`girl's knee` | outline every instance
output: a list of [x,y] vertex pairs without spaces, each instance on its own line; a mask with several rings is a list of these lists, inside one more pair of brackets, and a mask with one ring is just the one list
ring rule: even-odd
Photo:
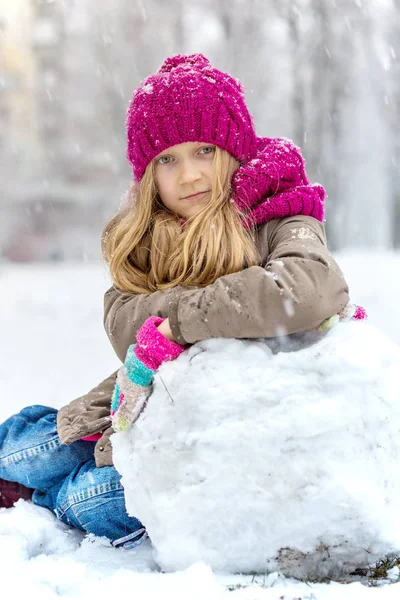
[[21,483],[31,488],[45,492],[57,483],[63,480],[78,466],[94,458],[94,444],[90,442],[77,442],[70,445],[62,445],[58,435],[57,422],[57,410],[49,407],[39,406],[29,406],[0,426],[0,477]]
[[54,419],[58,413],[57,409],[48,406],[40,405],[31,405],[23,408],[20,412],[15,415],[23,418],[29,421],[35,422],[42,419],[50,418]]
[[26,447],[33,445],[41,444],[48,440],[58,437],[57,424],[57,410],[52,408],[39,405],[34,405],[23,408],[19,413],[12,416],[0,426],[0,442],[17,447],[21,445]]

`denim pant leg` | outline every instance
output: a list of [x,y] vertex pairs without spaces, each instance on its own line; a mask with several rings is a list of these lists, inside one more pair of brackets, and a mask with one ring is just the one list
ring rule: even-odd
[[107,537],[115,547],[122,546],[130,548],[137,546],[145,539],[146,533],[144,528],[139,520],[127,514],[123,487],[120,481],[122,477],[113,466],[96,467],[95,461],[91,460],[74,468],[72,472],[60,482],[44,493],[37,489],[32,496],[35,504],[46,507],[54,511],[59,520],[89,533]]
[[68,446],[61,443],[58,434],[56,419],[58,410],[50,407],[38,405],[33,405],[25,408],[0,425],[0,477],[6,480],[21,483],[30,488],[44,490],[48,489],[65,477],[78,465],[93,459],[95,442],[78,441]]
[[140,522],[127,514],[120,474],[112,467],[97,468],[94,459],[95,442],[77,441],[69,445],[62,444],[58,436],[57,423],[57,410],[48,406],[34,405],[25,408],[0,425],[0,477],[9,481],[15,481],[35,490],[32,499],[33,503],[51,509],[61,521],[87,532],[106,537],[116,545],[133,546],[143,538],[145,531]]

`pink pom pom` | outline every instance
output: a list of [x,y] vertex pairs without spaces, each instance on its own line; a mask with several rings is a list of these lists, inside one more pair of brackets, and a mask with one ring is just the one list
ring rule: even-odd
[[180,65],[185,65],[189,67],[194,65],[196,68],[200,68],[210,66],[210,62],[205,56],[201,54],[183,55],[178,54],[170,57],[166,59],[162,65],[159,70],[160,73],[166,72],[170,72],[176,67]]

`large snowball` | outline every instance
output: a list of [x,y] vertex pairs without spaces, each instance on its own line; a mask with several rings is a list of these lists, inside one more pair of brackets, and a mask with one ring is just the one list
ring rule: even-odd
[[123,476],[128,512],[137,517],[145,524],[155,548],[155,559],[164,571],[182,569],[196,561],[206,561],[214,570],[236,572],[262,572],[276,570],[299,577],[344,573],[400,549],[400,348],[372,326],[358,321],[338,325],[324,337],[308,345],[297,342],[297,351],[279,351],[276,340],[256,340],[214,339],[195,344],[176,361],[164,364],[155,379],[154,391],[143,414],[130,431],[112,436],[115,464]]

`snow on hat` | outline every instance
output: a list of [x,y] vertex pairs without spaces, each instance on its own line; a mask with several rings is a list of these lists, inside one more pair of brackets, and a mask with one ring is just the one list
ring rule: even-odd
[[255,150],[257,140],[252,119],[245,102],[243,85],[234,77],[213,67],[207,58],[201,54],[182,55],[178,54],[166,59],[158,71],[145,79],[135,91],[129,106],[126,119],[127,147],[126,157],[132,166],[136,182],[141,179],[149,162],[161,152],[171,146],[186,142],[195,141],[211,143],[227,151],[240,162],[244,162],[252,156]]

